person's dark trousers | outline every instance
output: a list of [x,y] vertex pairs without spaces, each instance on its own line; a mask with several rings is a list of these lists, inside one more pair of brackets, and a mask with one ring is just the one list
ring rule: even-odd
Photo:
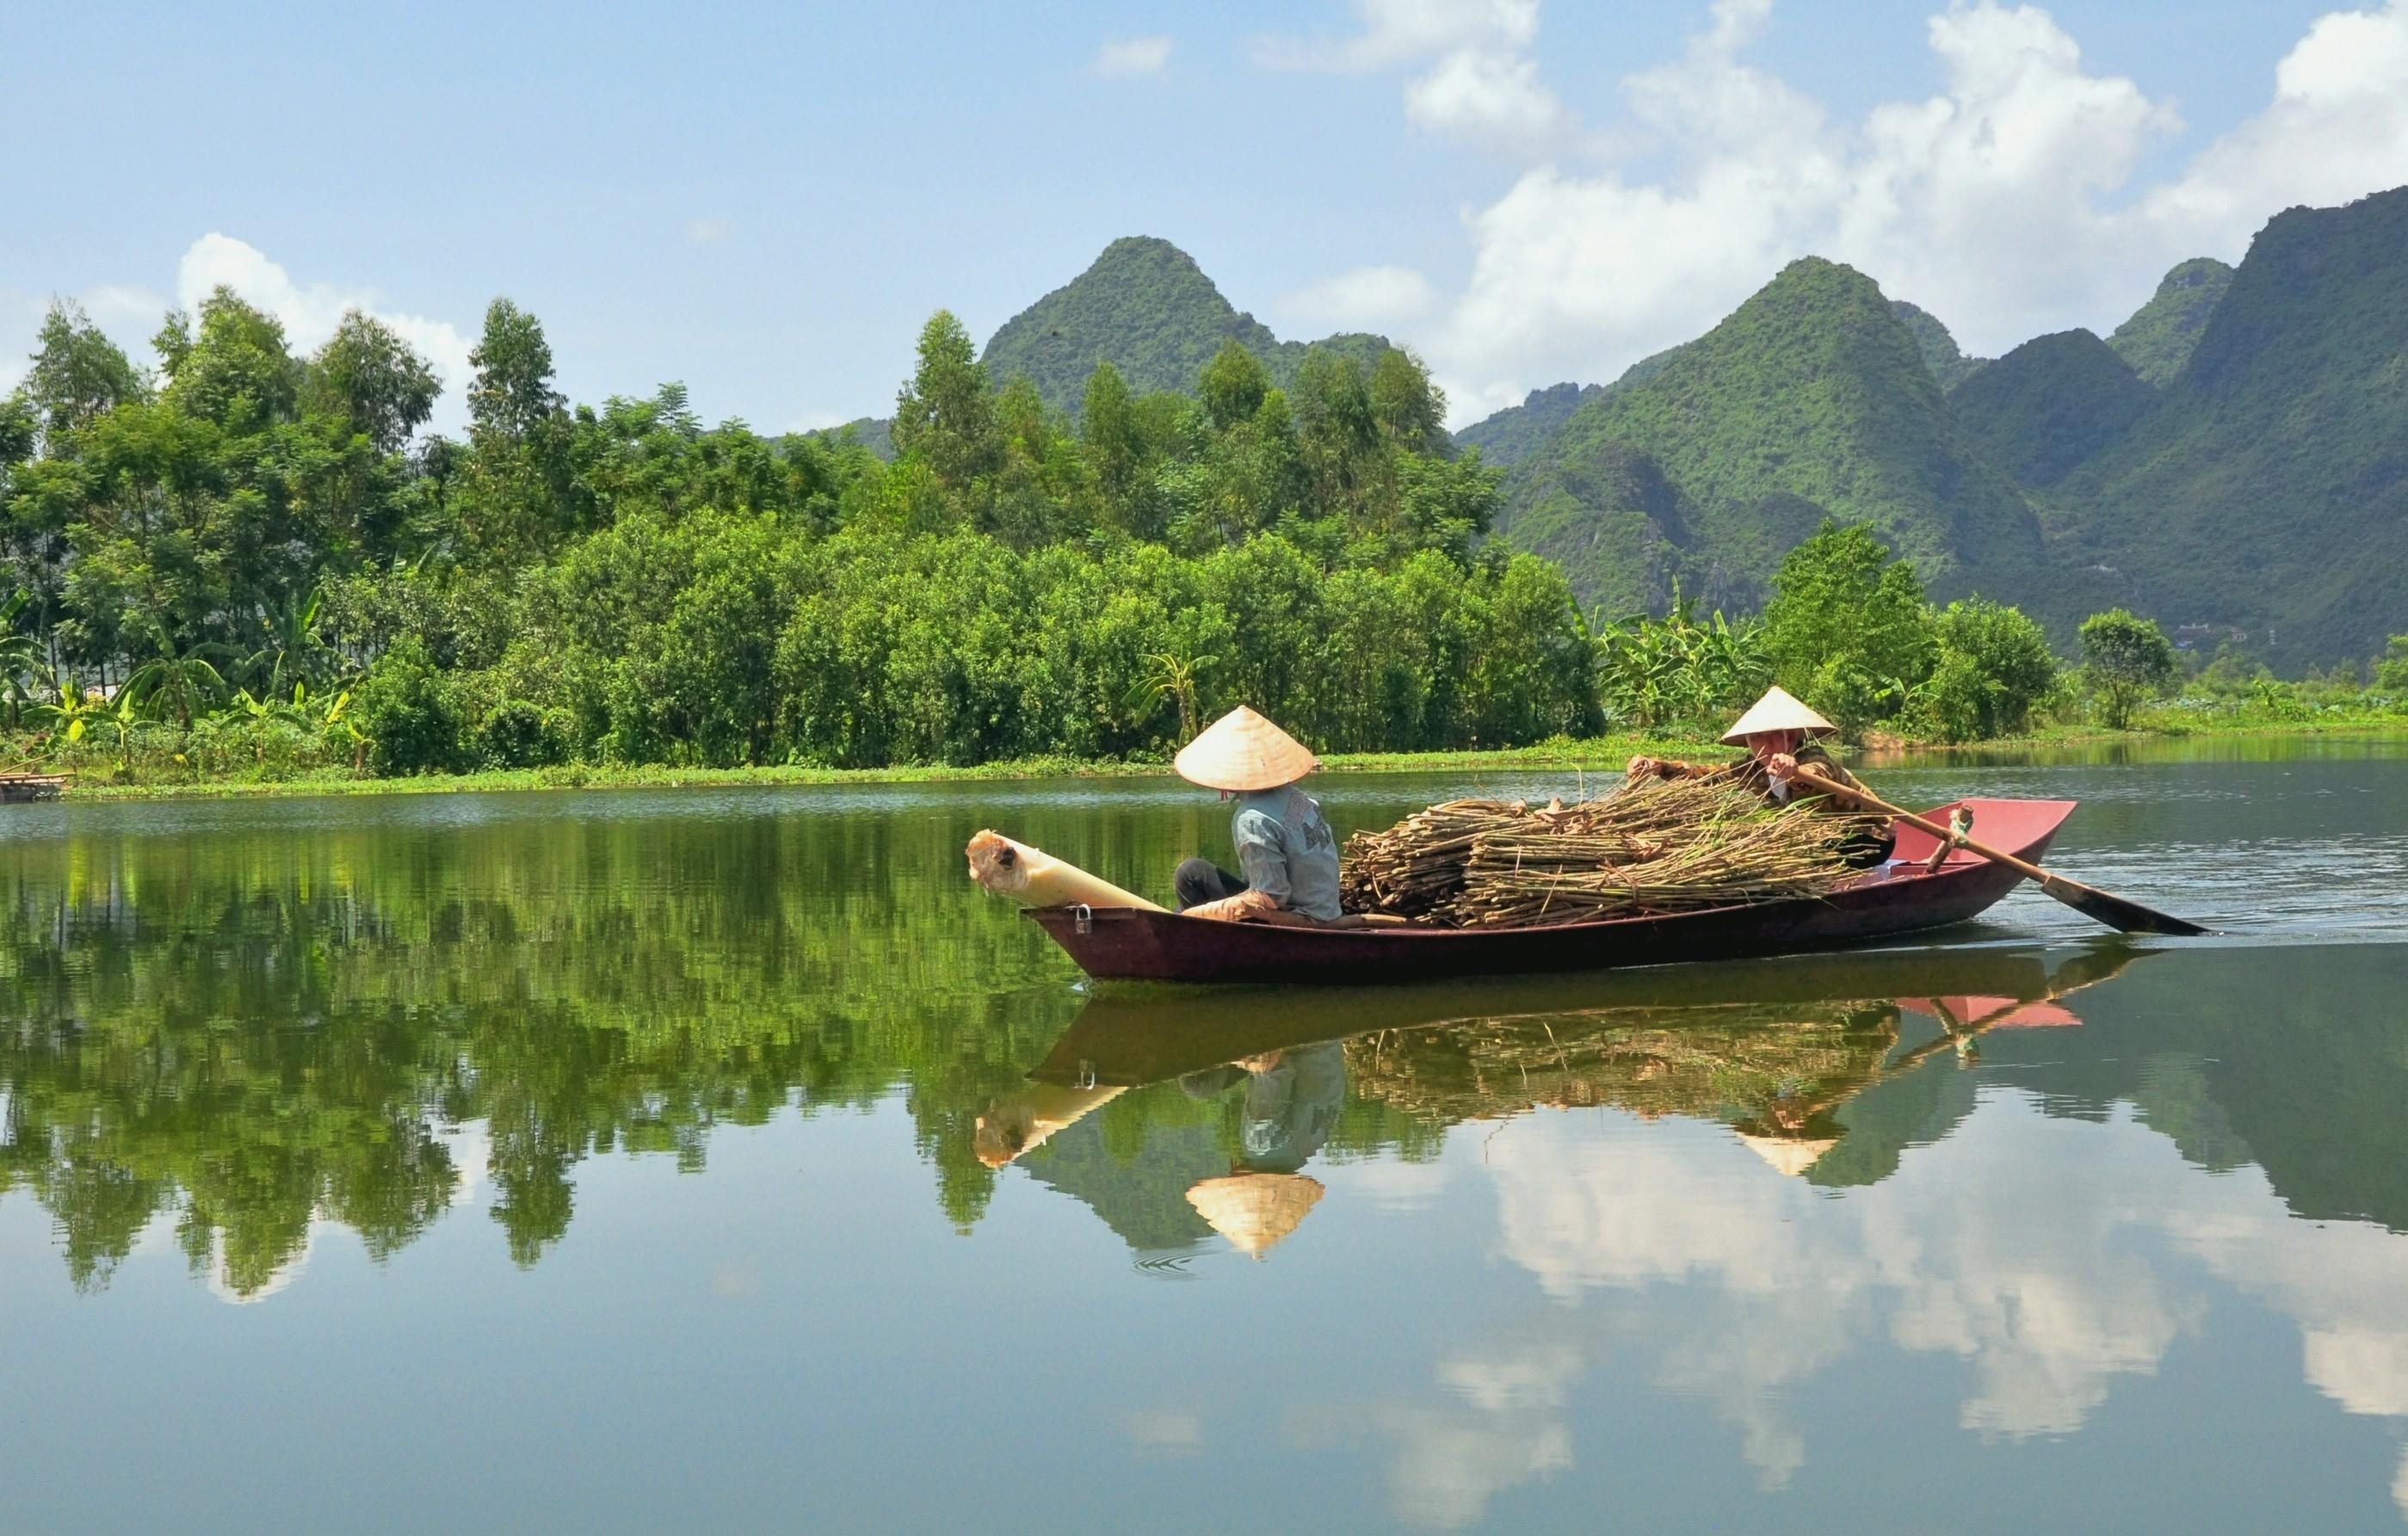
[[1251,888],[1246,881],[1201,857],[1191,857],[1178,867],[1175,877],[1176,898],[1181,911],[1241,894]]

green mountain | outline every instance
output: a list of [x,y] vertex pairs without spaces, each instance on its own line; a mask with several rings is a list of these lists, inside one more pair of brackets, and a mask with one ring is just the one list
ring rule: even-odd
[[2132,431],[2054,488],[2047,510],[2058,567],[2083,576],[2046,592],[2062,613],[2104,596],[2132,603],[2168,624],[2237,625],[2279,670],[2378,652],[2386,634],[2408,627],[2408,187],[2333,208],[2290,208],[2263,228],[2209,316],[2187,362]]
[[2173,380],[2187,361],[2212,312],[2231,283],[2235,269],[2212,258],[2198,258],[2179,264],[2168,272],[2153,296],[2112,334],[2107,342],[2147,383],[2162,388]]
[[1530,392],[1521,405],[1505,408],[1453,435],[1457,447],[1478,447],[1485,463],[1501,467],[1518,462],[1539,449],[1585,401],[1602,392],[1605,386],[1567,382]]
[[2157,401],[2157,394],[2110,347],[2090,331],[2078,329],[2034,338],[1974,374],[1948,395],[1962,428],[1996,463],[2027,486],[2051,485],[2123,436]]
[[[1228,339],[1238,339],[1261,358],[1277,384],[1290,383],[1309,344],[1280,340],[1251,314],[1236,310],[1188,254],[1159,237],[1125,237],[1112,241],[1087,270],[1007,322],[988,342],[982,360],[997,387],[1016,375],[1030,378],[1048,405],[1073,414],[1080,409],[1087,380],[1098,362],[1111,361],[1134,392],[1192,391],[1206,363]],[[1351,355],[1369,367],[1389,345],[1385,337],[1348,332],[1313,343]]]
[[1944,323],[1920,307],[1904,300],[1892,300],[1890,308],[1914,337],[1927,367],[1943,393],[1951,391],[1988,365],[1990,360],[1965,356]]
[[1784,552],[1826,515],[1868,522],[1940,592],[2009,592],[2034,585],[2042,549],[2039,524],[2011,479],[1993,466],[1951,413],[1914,334],[1870,279],[1841,265],[1812,257],[1793,264],[1706,336],[1675,351],[1652,375],[1585,402],[1546,444],[1511,472],[1498,530],[1513,545],[1555,554],[1586,603],[1660,603],[1671,577],[1710,602],[1744,607],[1761,599],[1764,581]]

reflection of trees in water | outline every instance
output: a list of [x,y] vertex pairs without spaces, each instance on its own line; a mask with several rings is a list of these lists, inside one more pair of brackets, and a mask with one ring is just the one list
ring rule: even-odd
[[251,838],[74,839],[0,853],[0,975],[12,1022],[0,1028],[0,1193],[22,1186],[55,1216],[75,1283],[98,1286],[156,1216],[173,1211],[179,1245],[238,1294],[254,1294],[303,1248],[313,1218],[352,1227],[380,1258],[405,1245],[456,1199],[465,1175],[446,1140],[463,1122],[484,1121],[494,1215],[517,1260],[531,1263],[569,1224],[574,1165],[598,1151],[664,1152],[695,1170],[714,1126],[759,1124],[785,1104],[863,1106],[908,1086],[907,1102],[949,1214],[967,1225],[982,1210],[993,1178],[968,1153],[974,1108],[1017,1074],[1059,1023],[1060,1006],[1009,997],[1049,972],[1007,911],[929,890],[934,870],[950,868],[959,840],[941,822],[752,818],[738,822],[531,820],[447,832],[408,826]]

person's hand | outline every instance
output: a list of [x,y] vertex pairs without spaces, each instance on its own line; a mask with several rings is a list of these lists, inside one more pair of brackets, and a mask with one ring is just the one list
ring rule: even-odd
[[1238,909],[1238,897],[1229,897],[1184,909],[1182,915],[1221,921],[1237,921],[1244,914]]
[[1794,755],[1784,753],[1772,754],[1766,762],[1767,770],[1772,779],[1785,782],[1792,781],[1799,775],[1799,765]]
[[1626,771],[1627,777],[1636,779],[1655,774],[1660,767],[1656,760],[1644,754],[1633,756],[1627,765]]

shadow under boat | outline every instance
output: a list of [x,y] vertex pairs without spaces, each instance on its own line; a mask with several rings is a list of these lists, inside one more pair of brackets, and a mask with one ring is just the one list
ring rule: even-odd
[[2083,948],[1864,952],[1554,981],[1447,983],[1398,989],[1265,987],[1219,992],[1115,993],[1092,999],[1018,1092],[995,1100],[979,1119],[980,1156],[993,1167],[1018,1160],[1122,1095],[1176,1083],[1180,1099],[1223,1101],[1236,1134],[1225,1145],[1190,1122],[1148,1127],[1129,1160],[1047,1154],[1031,1171],[1089,1205],[1141,1250],[1185,1248],[1208,1227],[1254,1258],[1293,1232],[1326,1192],[1306,1170],[1352,1098],[1430,1129],[1553,1107],[1609,1106],[1647,1118],[1664,1114],[1719,1120],[1776,1172],[1834,1186],[1879,1182],[1910,1145],[1943,1139],[1973,1104],[1969,1075],[1917,1069],[1943,1052],[1971,1059],[1985,1030],[2081,1023],[2060,999],[2115,975],[2149,951],[2111,940]]
[[1652,1012],[1675,1028],[1684,1012],[1757,1009],[1770,1021],[1784,1009],[1877,1000],[1939,1020],[1951,1032],[1998,1023],[2003,1009],[2043,1007],[2072,991],[2109,979],[2152,951],[2120,940],[2102,940],[2067,952],[2063,946],[1842,952],[1706,967],[1663,968],[1569,977],[1424,983],[1393,988],[1275,986],[1119,991],[1094,997],[1029,1074],[1031,1081],[1094,1091],[1138,1086],[1283,1049],[1390,1031],[1581,1017],[1628,1021]]

